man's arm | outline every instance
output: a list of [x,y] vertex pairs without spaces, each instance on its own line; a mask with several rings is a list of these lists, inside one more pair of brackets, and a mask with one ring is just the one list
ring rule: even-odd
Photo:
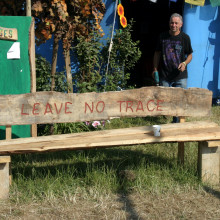
[[186,60],[185,61],[186,65],[187,65],[191,62],[192,58],[192,53],[188,55]]
[[187,65],[191,62],[192,58],[192,53],[188,55],[185,61],[179,64],[178,69],[182,72],[185,70]]
[[159,51],[155,51],[153,61],[153,71],[152,75],[154,79],[154,72],[157,71],[158,71],[159,62],[160,60],[161,52]]

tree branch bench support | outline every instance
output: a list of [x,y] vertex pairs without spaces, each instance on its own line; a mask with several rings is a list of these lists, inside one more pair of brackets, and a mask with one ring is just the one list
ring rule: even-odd
[[203,142],[199,142],[198,151],[198,171],[199,175],[203,182],[205,182],[213,184],[219,184],[220,172],[220,156],[219,152],[220,148],[218,147],[220,144],[220,142],[212,141],[205,141]]
[[7,199],[9,194],[10,177],[9,172],[9,164],[11,161],[11,160],[10,156],[0,156],[0,199]]
[[[184,122],[186,117],[209,117],[211,113],[212,101],[212,92],[205,89],[191,88],[186,90],[181,88],[153,87],[145,87],[145,88],[112,92],[99,93],[67,94],[55,92],[39,92],[27,94],[13,95],[0,95],[0,125],[7,125],[6,134],[7,139],[0,141],[0,163],[1,167],[0,178],[1,182],[0,189],[0,198],[7,198],[9,190],[9,171],[10,155],[14,154],[33,153],[69,150],[79,150],[97,148],[102,148],[146,144],[178,142],[178,160],[180,164],[184,164],[184,142],[198,142],[198,170],[202,181],[214,184],[219,183],[219,160],[220,128],[216,123],[207,121]],[[161,125],[161,136],[155,137],[153,134],[152,126],[147,126],[77,133],[14,139],[10,139],[9,131],[11,125],[60,123],[101,120],[105,120],[115,117],[132,117],[163,116],[179,116],[182,123],[164,124]]]

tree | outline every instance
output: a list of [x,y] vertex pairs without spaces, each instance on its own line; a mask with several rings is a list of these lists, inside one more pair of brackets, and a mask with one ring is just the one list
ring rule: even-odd
[[73,87],[72,84],[72,78],[70,64],[70,47],[75,37],[80,36],[84,36],[88,37],[90,32],[94,30],[99,30],[99,33],[102,34],[102,30],[100,25],[103,15],[105,11],[105,7],[102,1],[103,0],[39,0],[32,0],[32,13],[36,20],[36,31],[37,43],[38,45],[45,42],[49,39],[54,35],[53,51],[52,60],[52,69],[51,73],[52,77],[52,85],[51,90],[53,91],[55,87],[55,83],[54,78],[56,71],[57,56],[58,48],[58,44],[61,39],[62,41],[66,68],[67,80],[69,85],[69,91],[67,92],[72,92]]

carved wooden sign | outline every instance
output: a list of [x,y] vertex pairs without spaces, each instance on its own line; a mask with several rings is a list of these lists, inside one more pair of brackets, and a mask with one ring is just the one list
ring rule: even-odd
[[190,89],[159,87],[144,87],[144,88],[129,90],[98,93],[87,93],[77,94],[73,93],[69,94],[56,92],[40,92],[17,95],[0,95],[0,125],[31,124],[38,123],[36,124],[70,122],[99,120],[105,120],[114,117],[139,117],[165,115],[176,116],[210,116],[212,99],[212,92],[206,89],[191,88]]
[[17,29],[15,28],[8,28],[0,27],[0,39],[7,40],[11,40],[15,41],[18,40],[18,36]]

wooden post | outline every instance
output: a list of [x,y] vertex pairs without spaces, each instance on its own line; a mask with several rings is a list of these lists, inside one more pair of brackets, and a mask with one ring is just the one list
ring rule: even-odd
[[207,141],[203,142],[199,142],[198,151],[198,171],[199,175],[203,182],[207,182],[211,184],[219,184],[219,171],[220,173],[219,167],[220,159],[219,157],[218,146],[214,147],[209,147],[209,142]]
[[7,199],[9,195],[9,187],[10,183],[9,178],[9,164],[11,160],[10,156],[0,156],[0,199]]
[[[12,127],[10,126],[6,126],[6,140],[10,140],[12,137]],[[12,180],[11,167],[11,163],[9,163],[9,183],[11,186]],[[11,157],[9,156],[8,156],[9,158]]]
[[[36,91],[36,72],[35,55],[35,21],[33,17],[32,19],[31,26],[29,32],[29,58],[30,62],[31,78],[31,93],[37,92]],[[31,127],[31,136],[33,137],[37,137],[37,124],[32,124]]]
[[[179,142],[178,145],[178,163],[183,165],[184,163],[184,142]],[[180,117],[180,123],[184,123],[185,121],[185,117]]]
[[6,126],[6,128],[5,133],[6,131],[5,135],[7,140],[11,139],[12,135],[12,130],[11,126]]
[[31,0],[26,0],[26,16],[31,16]]
[[68,87],[68,93],[73,93],[72,77],[71,71],[71,67],[70,64],[71,66],[70,55],[70,50],[68,50],[65,54],[65,64],[67,77]]

